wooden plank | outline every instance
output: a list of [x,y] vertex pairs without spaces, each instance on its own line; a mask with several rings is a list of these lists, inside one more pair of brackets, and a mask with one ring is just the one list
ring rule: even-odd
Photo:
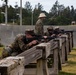
[[6,58],[1,60],[0,63],[0,71],[1,75],[23,75],[24,71],[24,64],[23,66],[24,62],[24,57],[8,57]]
[[66,37],[67,39],[66,35],[62,35],[61,38],[63,39],[62,48],[62,63],[66,63],[64,62],[67,61],[67,53],[66,42],[67,42],[66,39],[67,41]]
[[54,49],[54,74],[58,74],[58,47],[55,51]]
[[50,67],[50,73],[49,71],[50,75],[57,75],[58,73],[58,50],[59,50],[58,46],[58,42],[54,40],[54,44],[53,42],[54,46],[52,44],[52,50],[53,48],[52,52],[53,50],[53,65],[51,69]]
[[57,46],[58,50],[58,69],[61,70],[62,70],[61,61],[62,63],[61,59],[62,60],[61,56],[62,58],[61,51],[60,42],[58,38],[54,40],[56,43],[58,47]]
[[72,47],[74,47],[73,35],[73,31],[71,32],[72,42]]
[[36,48],[38,49],[42,49],[42,58],[37,60],[37,71],[36,75],[49,75],[47,63],[47,57],[48,57],[50,53],[47,52],[48,50],[50,52],[50,43],[41,43],[39,46],[38,44]]
[[35,48],[39,49],[43,49],[41,50],[45,49],[45,54],[46,52],[45,56],[46,55],[45,57],[47,58],[50,54],[50,51],[51,47],[50,43],[42,43],[36,46],[38,47]]
[[54,49],[58,48],[57,42],[55,42],[56,39],[49,41],[51,49],[50,48],[51,53]]
[[25,60],[25,65],[26,65],[42,57],[42,50],[38,49],[40,50],[36,49],[36,46],[34,46],[34,47],[28,50],[27,50],[17,56],[24,56]]
[[72,45],[73,47],[72,42],[72,35],[70,31],[70,46],[72,51]]
[[68,32],[67,35],[68,35],[69,45],[69,52],[71,52],[71,49],[70,42],[71,44],[70,39],[70,32]]
[[65,63],[65,61],[67,58],[67,52],[65,48],[66,48],[66,38],[62,36],[61,36],[55,40],[59,40],[60,46],[60,47],[61,52],[60,50],[61,54],[60,57],[61,55],[61,63]]

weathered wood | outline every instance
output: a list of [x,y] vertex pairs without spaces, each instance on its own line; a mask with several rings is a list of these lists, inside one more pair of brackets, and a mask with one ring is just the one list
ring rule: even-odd
[[[58,49],[57,51],[58,47],[58,46],[57,42],[56,42],[52,40],[47,43],[44,43],[48,45],[48,43],[50,43],[50,47],[52,48],[48,49],[46,48],[50,48],[45,46],[47,45],[42,44],[38,45],[37,49],[38,47],[38,49],[42,49],[43,53],[41,54],[43,54],[43,58],[42,59],[38,59],[37,62],[37,71],[31,74],[35,75],[37,72],[38,75],[42,74],[40,75],[44,74],[47,75],[49,73],[52,75],[57,73],[58,71],[58,65],[56,61],[56,60],[58,60],[58,55],[55,54],[58,53]],[[48,73],[47,61],[46,61],[48,56],[46,58],[46,52],[45,54],[46,50],[44,49],[50,50],[50,54],[54,54],[53,55],[54,58],[53,59],[55,58],[54,63],[52,67],[52,68],[49,69],[49,71]],[[27,70],[27,68],[25,72],[27,75],[29,75],[29,72],[26,72]],[[54,52],[56,49],[57,52],[56,53]],[[49,53],[47,51],[48,55],[49,55]],[[56,63],[56,64],[55,66],[55,61]],[[46,64],[45,65],[45,66],[42,65]],[[43,45],[43,46],[42,47],[42,45]],[[35,63],[36,63],[36,62],[35,61]],[[44,72],[43,73],[43,71],[44,71]]]
[[[67,49],[69,48],[66,42],[67,42],[67,35],[62,35],[61,37],[63,40],[63,41],[62,45],[63,43],[62,47],[63,45],[62,49],[63,47],[62,51],[64,48],[64,53],[62,53],[62,56],[64,54],[64,56],[63,56],[65,60],[62,61],[65,61],[61,63],[65,63],[66,60],[67,62],[67,55],[68,55],[67,51],[68,53]],[[66,47],[66,45],[67,45],[67,46]]]
[[38,45],[37,46],[36,48],[38,49],[42,49],[42,58],[38,60],[37,61],[37,74],[35,75],[49,75],[47,64],[47,59],[46,59],[50,54],[50,43],[42,43]]
[[36,49],[40,49],[45,50],[45,55],[44,55],[46,59],[50,54],[50,50],[51,48],[50,43],[42,43],[38,45],[37,44]]
[[63,36],[66,40],[65,39],[66,44],[65,47],[66,45],[67,54],[68,56],[69,52],[69,41],[68,36],[69,35],[65,34]]
[[58,75],[58,42],[54,42],[56,43],[54,50],[53,48],[53,60],[54,58],[52,69],[50,69],[50,75]]
[[70,45],[72,51],[72,35],[70,31]]
[[58,70],[59,72],[58,65],[61,65],[57,63],[59,63],[59,57],[58,59],[59,55],[58,56],[59,52],[58,54],[59,50],[59,48],[58,44],[59,46],[58,41],[52,40],[48,42],[52,43],[51,44],[50,54],[54,55],[52,56],[53,58],[53,63],[49,70],[50,75],[58,75]]
[[73,31],[71,31],[71,35],[72,41],[72,47],[74,47],[73,35]]
[[58,74],[58,47],[54,52],[54,71],[55,69],[54,73],[57,74]]
[[70,38],[71,40],[70,33],[69,31],[67,34],[68,35],[69,47],[69,52],[71,52],[71,43]]
[[[71,33],[68,33],[66,36],[65,34],[61,36],[60,37],[55,39],[56,40],[52,40],[47,43],[42,43],[31,48],[25,51],[18,55],[17,54],[17,58],[14,59],[17,60],[17,59],[20,55],[21,58],[23,55],[24,60],[24,64],[21,65],[22,61],[20,58],[18,61],[11,61],[13,59],[12,57],[10,61],[9,59],[9,57],[7,61],[3,61],[6,63],[3,64],[1,60],[0,64],[0,71],[1,75],[23,75],[24,68],[24,66],[29,65],[27,64],[34,62],[34,60],[36,65],[37,63],[37,70],[36,67],[34,68],[36,69],[34,74],[32,75],[50,75],[48,74],[53,75],[58,75],[58,71],[60,70],[61,70],[61,62],[64,63],[65,63],[66,60],[67,62],[67,56],[71,50],[69,49],[72,49],[73,45],[72,46],[73,41],[73,37]],[[50,70],[48,70],[47,61],[48,58],[51,58],[50,55],[54,55],[52,56],[53,58],[53,64],[50,68]],[[26,75],[31,75],[33,74],[32,73],[30,73],[28,74]],[[10,62],[12,64],[9,64],[9,60]],[[67,36],[68,34],[68,38]],[[7,63],[7,67],[6,65]],[[58,69],[59,67],[59,70]],[[25,75],[27,74],[24,74]]]
[[61,36],[60,37],[55,39],[55,41],[58,41],[59,43],[59,50],[60,48],[59,53],[61,57],[60,60],[61,58],[61,63],[65,63],[65,38]]
[[57,42],[55,42],[55,39],[50,41],[49,41],[51,49],[50,47],[50,51],[52,51],[50,52],[51,54],[53,50],[54,50],[59,47],[58,46]]
[[61,61],[62,63],[61,59],[62,60],[61,56],[62,58],[61,53],[60,41],[59,38],[54,39],[54,42],[58,42],[56,43],[58,47],[58,70],[62,70]]
[[24,62],[24,57],[8,57],[0,61],[0,74],[3,75],[23,75],[24,71],[24,64],[23,66]]
[[63,43],[62,48],[61,52],[62,50],[62,64],[66,63],[65,62],[65,55],[66,57],[65,52],[65,43]]
[[69,31],[68,33],[69,39],[70,43],[69,41],[70,45],[70,51],[71,51],[74,45],[73,40],[73,31]]
[[[51,47],[50,45],[51,49],[50,47],[50,54],[53,54],[54,60],[53,66],[52,69],[51,67],[49,71],[50,75],[57,75],[58,73],[58,64],[56,63],[59,63],[59,59],[60,58],[62,61],[62,63],[65,63],[67,57],[66,57],[68,53],[66,53],[70,50],[66,49],[68,45],[69,47],[69,44],[67,43],[69,41],[69,38],[68,41],[67,40],[65,36],[63,37],[61,37],[62,40],[58,40],[58,42],[61,42],[60,45],[61,48],[59,48],[58,43],[54,41],[50,41],[51,45],[50,43]],[[36,75],[36,73],[39,74],[37,75],[47,75],[48,73],[47,69],[48,71],[48,67],[46,66],[47,64],[46,59],[43,60],[41,57],[41,59],[38,59],[37,62],[37,70],[38,71],[34,70],[37,71],[33,74]],[[47,53],[43,53],[45,55],[41,55],[44,57],[43,58],[47,58],[49,54],[46,56]],[[42,48],[41,45],[39,49],[42,49],[46,52],[45,49],[44,45]],[[45,72],[43,72],[43,63],[44,65],[45,63],[44,69],[45,67]],[[61,54],[61,58],[60,57],[60,53]],[[57,57],[58,57],[59,57],[58,59]],[[57,49],[57,47],[58,47],[58,48]],[[60,50],[61,50],[61,51],[60,52]],[[44,60],[44,63],[43,62]],[[60,64],[61,66],[61,63]],[[45,73],[46,74],[44,74],[44,73]],[[60,38],[59,38],[59,39],[60,39]]]
[[28,49],[30,50],[27,50],[17,56],[24,56],[25,60],[25,64],[23,65],[26,65],[42,57],[42,50],[38,49],[40,50],[36,49],[36,46],[33,46],[35,47]]

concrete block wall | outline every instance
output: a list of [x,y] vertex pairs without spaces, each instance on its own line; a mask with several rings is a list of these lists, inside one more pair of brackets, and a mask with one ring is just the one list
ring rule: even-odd
[[[0,35],[1,41],[0,42],[4,45],[6,46],[12,43],[16,36],[16,35],[21,33],[24,34],[25,30],[28,29],[34,29],[35,28],[34,25],[25,25],[21,26],[17,25],[11,26],[13,25],[8,25],[6,26],[0,25]],[[61,29],[69,30],[73,30],[76,31],[76,26],[74,24],[73,26],[71,25],[69,26],[60,26]],[[75,41],[76,36],[76,32],[74,32],[74,46],[76,46],[76,41],[75,43],[76,39]],[[47,24],[45,27],[44,25],[44,30],[46,31],[48,26]]]

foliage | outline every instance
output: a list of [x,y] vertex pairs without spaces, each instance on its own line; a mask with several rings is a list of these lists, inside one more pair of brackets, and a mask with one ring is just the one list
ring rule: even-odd
[[[33,24],[35,25],[36,22],[40,13],[43,12],[45,13],[47,17],[45,21],[45,25],[67,25],[71,24],[72,21],[76,21],[76,10],[73,6],[69,7],[69,6],[66,7],[58,2],[57,0],[55,3],[56,4],[53,4],[52,8],[48,8],[51,10],[48,12],[47,13],[44,9],[43,11],[43,7],[42,4],[38,3],[36,4],[34,8],[32,6],[30,2],[28,0],[27,2],[26,0],[25,5],[26,6],[22,7],[22,20],[23,18],[22,22],[23,20],[23,25],[31,25],[32,21],[32,15],[33,17]],[[19,21],[20,15],[19,16],[20,11],[20,7],[17,5],[17,1],[14,7],[10,6],[12,5],[8,6],[8,0],[2,0],[6,2],[8,9],[8,23],[13,23],[14,22],[18,24],[19,24],[20,19]],[[5,12],[5,5],[4,4],[0,7],[0,23],[6,22],[5,21],[5,17],[1,12]]]
[[3,47],[0,47],[0,57],[1,59]]

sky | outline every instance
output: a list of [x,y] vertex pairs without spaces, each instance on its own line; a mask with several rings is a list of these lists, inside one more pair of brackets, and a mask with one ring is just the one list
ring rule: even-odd
[[[23,8],[26,2],[27,1],[29,1],[31,4],[33,9],[35,6],[36,5],[39,3],[42,5],[44,10],[48,12],[49,12],[49,11],[53,5],[56,1],[56,0],[22,0],[22,4]],[[58,0],[59,4],[61,4],[65,6],[65,7],[73,5],[76,10],[76,0]],[[16,3],[17,1],[17,3],[20,7],[20,0],[8,0],[8,5],[10,5],[14,6]],[[3,3],[4,2],[0,0],[0,7]]]

